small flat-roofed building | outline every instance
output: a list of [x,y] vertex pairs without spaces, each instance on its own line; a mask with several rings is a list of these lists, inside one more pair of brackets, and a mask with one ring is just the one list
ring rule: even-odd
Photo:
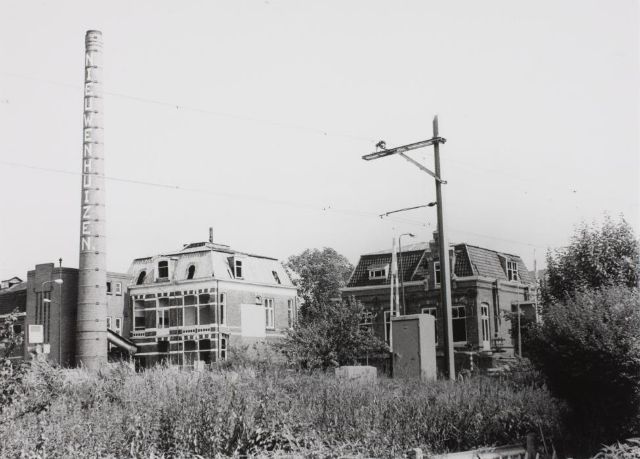
[[284,330],[293,326],[296,319],[297,303],[296,290],[283,266],[277,259],[236,251],[227,246],[209,241],[188,244],[178,251],[135,259],[129,269],[132,327],[130,338],[137,345],[136,362],[144,368],[163,362],[183,366],[206,364],[227,359],[229,346],[240,346],[266,342],[281,338]]

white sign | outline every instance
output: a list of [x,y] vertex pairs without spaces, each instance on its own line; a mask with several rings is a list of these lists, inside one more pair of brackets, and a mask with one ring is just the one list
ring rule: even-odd
[[29,342],[31,344],[39,344],[44,342],[43,335],[43,325],[35,325],[31,324],[28,326]]
[[241,304],[241,328],[242,336],[247,337],[255,337],[262,338],[266,337],[265,320],[265,310],[263,306],[259,305],[245,304]]

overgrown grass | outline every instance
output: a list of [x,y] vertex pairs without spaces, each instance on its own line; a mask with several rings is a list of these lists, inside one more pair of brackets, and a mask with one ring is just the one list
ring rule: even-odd
[[362,455],[380,457],[397,457],[410,448],[420,447],[434,453],[518,442],[531,430],[549,437],[559,431],[558,405],[543,388],[516,386],[507,382],[478,377],[462,382],[439,381],[427,384],[384,379],[371,386],[356,386],[337,381],[329,374],[300,374],[278,369],[263,371],[247,369],[194,372],[168,368],[158,368],[137,374],[124,365],[114,365],[96,374],[78,370],[60,370],[36,364],[23,382],[22,395],[0,414],[0,457],[36,456],[59,457],[172,457],[300,454],[313,456]]

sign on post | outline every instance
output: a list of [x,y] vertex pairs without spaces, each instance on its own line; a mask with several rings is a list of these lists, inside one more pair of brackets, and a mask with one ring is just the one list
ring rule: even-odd
[[28,327],[29,340],[29,344],[40,344],[44,342],[43,331],[43,325],[38,325],[30,324]]

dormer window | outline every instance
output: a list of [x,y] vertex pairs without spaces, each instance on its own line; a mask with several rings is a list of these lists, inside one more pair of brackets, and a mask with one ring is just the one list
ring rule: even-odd
[[195,274],[195,269],[196,269],[195,265],[190,265],[187,271],[187,279],[193,279]]
[[146,271],[142,270],[144,271],[141,271],[137,279],[136,284],[137,285],[142,285],[144,282],[146,275]]
[[507,270],[507,277],[509,281],[518,281],[519,279],[517,262],[513,261],[507,260],[506,264]]
[[243,276],[243,272],[242,271],[243,265],[242,260],[236,259],[235,259],[234,264],[234,273],[236,278],[240,278],[240,280]]
[[277,272],[276,271],[272,271],[272,276],[273,274],[274,280],[278,283],[276,284],[281,284],[281,282]]
[[169,263],[167,260],[163,260],[158,262],[158,278],[165,279],[169,277]]
[[379,265],[377,266],[373,266],[369,268],[369,279],[371,280],[382,279],[387,279],[388,265]]

